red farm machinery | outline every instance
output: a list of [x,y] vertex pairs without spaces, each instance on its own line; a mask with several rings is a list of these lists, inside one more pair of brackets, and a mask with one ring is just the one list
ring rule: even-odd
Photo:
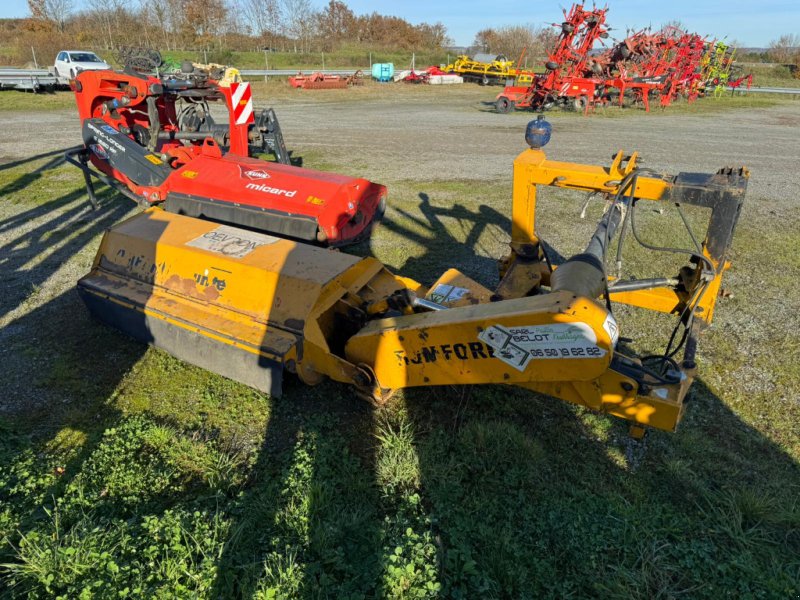
[[325,74],[321,72],[317,72],[307,75],[301,72],[288,78],[289,83],[293,88],[308,89],[344,89],[356,85],[362,85],[364,81],[362,70],[358,70],[351,75]]
[[564,22],[553,25],[560,28],[558,39],[545,64],[545,72],[536,76],[529,86],[508,86],[495,100],[496,111],[504,113],[517,109],[544,110],[559,106],[587,112],[594,107],[615,104],[622,106],[641,105],[649,111],[651,100],[655,99],[664,108],[682,97],[691,102],[705,93],[708,86],[719,86],[732,66],[732,53],[727,53],[727,46],[708,41],[699,35],[669,25],[654,33],[648,29],[632,32],[609,48],[594,48],[597,42],[604,43],[610,29],[606,24],[607,8],[586,10],[582,4],[574,4],[569,11],[564,10]]
[[[83,71],[72,83],[82,124],[84,146],[69,152],[66,159],[83,170],[90,202],[96,206],[93,179],[98,179],[145,207],[156,205],[170,212],[328,246],[340,246],[361,240],[370,235],[373,224],[382,216],[386,203],[386,188],[365,179],[315,171],[298,166],[286,150],[277,117],[271,108],[255,111],[250,84],[241,81],[237,70],[213,65],[183,64],[179,72],[159,73],[160,57],[142,63],[141,56],[120,71]],[[227,108],[227,122],[214,118]],[[261,158],[274,153],[275,163]],[[212,111],[212,104],[224,105]]]
[[553,24],[561,29],[555,47],[548,55],[545,73],[535,76],[529,86],[509,86],[495,99],[498,112],[509,112],[517,108],[529,108],[535,110],[549,109],[554,106],[571,104],[577,109],[582,109],[594,100],[597,93],[599,67],[588,54],[598,39],[608,38],[608,30],[605,24],[607,9],[599,9],[585,10],[581,4],[574,4],[569,12],[564,11],[564,20],[560,25]]

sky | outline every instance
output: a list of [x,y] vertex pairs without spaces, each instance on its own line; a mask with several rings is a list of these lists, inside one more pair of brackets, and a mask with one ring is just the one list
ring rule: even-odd
[[[648,25],[659,25],[678,18],[689,30],[708,36],[741,41],[744,46],[763,47],[782,34],[789,33],[800,34],[800,0],[608,0],[609,10],[607,21],[612,27],[612,37],[624,38],[626,28],[638,29]],[[477,31],[483,28],[517,24],[545,25],[562,20],[561,7],[569,7],[572,0],[502,0],[502,2],[482,0],[461,0],[457,2],[442,0],[345,0],[354,12],[360,14],[374,11],[401,17],[413,23],[440,21],[446,25],[449,35],[457,45],[466,46],[471,44]],[[23,17],[28,13],[26,0],[0,0],[0,18]],[[74,0],[75,8],[85,7],[85,0]],[[311,0],[318,8],[327,3],[323,0]]]

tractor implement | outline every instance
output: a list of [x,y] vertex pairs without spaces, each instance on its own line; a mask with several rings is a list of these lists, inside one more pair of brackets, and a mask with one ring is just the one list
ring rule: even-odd
[[[143,206],[160,206],[167,211],[328,246],[341,246],[368,238],[375,222],[381,218],[386,204],[386,187],[364,179],[314,171],[292,164],[275,112],[271,108],[255,113],[249,84],[241,81],[235,68],[185,63],[180,73],[154,74],[129,67],[122,71],[83,71],[72,83],[82,124],[83,147],[67,152],[66,160],[83,170],[89,199],[96,206],[93,178],[106,183]],[[226,124],[216,122],[209,107],[213,101],[226,105],[230,122]],[[260,159],[260,154],[274,153],[276,163]]]
[[[471,58],[466,55],[459,55],[453,63],[443,67],[443,72],[460,76],[466,81],[474,81],[481,85],[502,84],[509,79],[514,79],[520,76],[531,78],[533,73],[520,70],[519,66],[514,67],[514,61],[508,59],[503,55],[477,54]],[[517,64],[521,63],[521,59]]]
[[616,102],[620,107],[640,103],[649,111],[651,97],[657,97],[661,106],[666,107],[682,96],[691,103],[707,90],[713,89],[717,95],[722,93],[730,75],[734,55],[724,43],[710,43],[698,34],[689,33],[675,26],[666,26],[653,34],[647,28],[636,32],[603,51],[594,47],[598,41],[602,46],[610,30],[605,24],[608,8],[586,10],[582,4],[576,3],[568,11],[564,10],[564,22],[553,25],[561,29],[554,47],[549,53],[544,72],[535,76],[528,87],[518,85],[508,86],[495,99],[496,112],[505,113],[518,109],[546,110],[556,106],[570,107],[587,114],[591,108]]
[[[311,386],[327,378],[353,386],[359,395],[380,404],[401,388],[447,385],[499,384],[523,387],[626,419],[637,436],[647,426],[673,431],[683,415],[686,395],[695,375],[698,338],[712,318],[749,175],[745,169],[722,169],[715,174],[658,175],[637,168],[638,155],[617,154],[609,167],[550,161],[541,149],[550,136],[550,126],[540,118],[529,125],[526,139],[531,146],[515,159],[510,253],[501,263],[501,284],[492,291],[452,267],[429,287],[395,274],[375,258],[352,256],[296,241],[195,218],[153,207],[111,228],[104,236],[91,271],[77,283],[79,292],[92,314],[102,321],[186,361],[277,396],[287,371]],[[555,267],[535,231],[536,190],[541,185],[594,193],[606,198],[609,207],[583,251]],[[706,237],[690,235],[697,245],[687,249],[658,248],[642,241],[636,221],[637,204],[649,201],[709,208],[710,218]],[[662,355],[640,357],[619,340],[624,328],[612,311],[618,302],[674,315],[677,323]],[[610,245],[633,239],[652,251],[684,256],[670,271],[647,279],[616,279],[605,274]]]

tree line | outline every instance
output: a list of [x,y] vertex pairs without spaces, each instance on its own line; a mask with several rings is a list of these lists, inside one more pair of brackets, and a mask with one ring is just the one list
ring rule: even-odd
[[331,0],[319,10],[308,0],[129,0],[87,0],[83,9],[77,11],[73,0],[28,0],[30,16],[22,21],[0,23],[0,43],[10,42],[17,47],[18,56],[0,56],[6,62],[28,58],[33,47],[40,63],[49,63],[58,51],[66,47],[88,47],[113,51],[122,46],[144,46],[162,50],[199,49],[235,51],[330,52],[353,46],[380,49],[428,51],[442,48],[452,43],[442,22],[413,24],[401,18],[376,13],[357,15],[341,0]]

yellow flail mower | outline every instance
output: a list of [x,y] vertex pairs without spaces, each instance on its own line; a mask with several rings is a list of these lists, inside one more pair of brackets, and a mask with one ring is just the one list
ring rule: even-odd
[[[682,173],[672,177],[637,168],[637,154],[618,153],[609,167],[550,161],[540,148],[550,139],[550,125],[540,117],[529,124],[526,136],[529,146],[514,160],[511,253],[500,262],[500,284],[491,290],[451,267],[430,287],[390,272],[381,261],[151,208],[111,228],[104,236],[91,272],[78,282],[80,294],[95,318],[189,362],[278,397],[285,371],[313,386],[327,378],[354,386],[357,394],[382,403],[400,388],[473,384],[497,384],[519,386],[630,420],[633,434],[642,434],[647,426],[673,431],[682,417],[686,395],[695,375],[698,336],[711,320],[749,176],[745,168],[724,168],[714,174]],[[608,207],[584,251],[555,266],[536,232],[536,186],[549,186],[605,195]],[[655,247],[642,240],[635,218],[640,200],[677,205],[709,208],[708,229],[702,242],[689,231],[693,247],[686,249]],[[677,322],[663,355],[640,357],[626,353],[619,341],[623,328],[612,313],[613,304],[626,304],[675,315]],[[653,251],[685,255],[682,267],[659,278],[620,280],[606,275],[606,253],[616,233],[621,244],[626,235]]]

